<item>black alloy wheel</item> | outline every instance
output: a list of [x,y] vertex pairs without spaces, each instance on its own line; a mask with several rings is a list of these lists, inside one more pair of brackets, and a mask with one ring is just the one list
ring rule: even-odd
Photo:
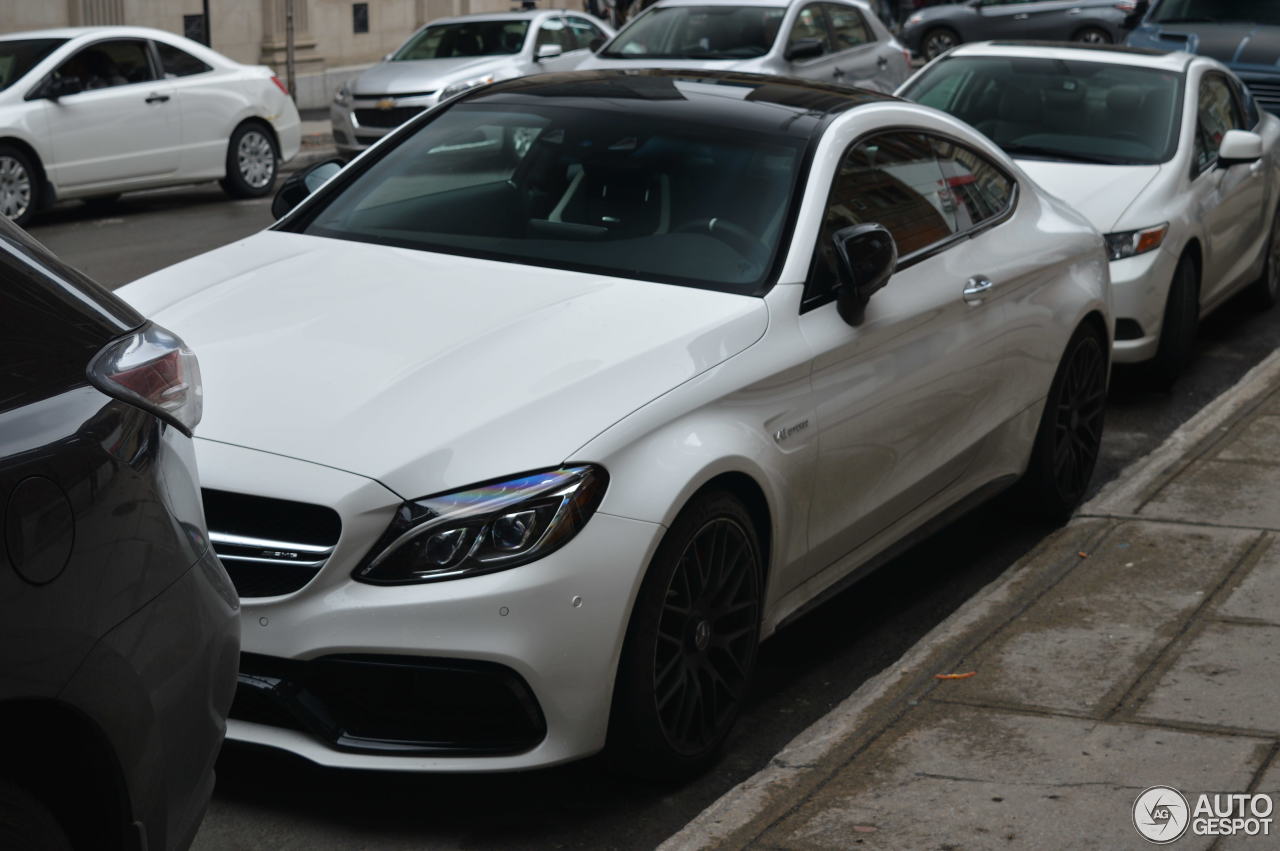
[[1271,230],[1265,252],[1265,264],[1261,277],[1248,288],[1248,298],[1257,310],[1266,310],[1276,305],[1280,298],[1280,208],[1273,215]]
[[66,833],[46,806],[26,791],[0,778],[0,848],[30,851],[71,851],[72,845]]
[[946,27],[937,27],[926,32],[922,40],[923,52],[926,59],[931,60],[943,53],[961,44],[960,36],[954,31]]
[[1104,424],[1109,366],[1105,337],[1090,322],[1078,328],[1069,343],[1053,380],[1032,451],[1032,457],[1021,485],[1028,504],[1036,514],[1056,522],[1065,521],[1085,495],[1099,455]]
[[659,548],[636,603],[624,647],[609,734],[609,751],[614,765],[629,774],[662,779],[685,777],[704,770],[713,760],[737,718],[751,680],[759,639],[762,570],[757,539],[750,516],[732,495],[711,492],[695,499],[679,516]]

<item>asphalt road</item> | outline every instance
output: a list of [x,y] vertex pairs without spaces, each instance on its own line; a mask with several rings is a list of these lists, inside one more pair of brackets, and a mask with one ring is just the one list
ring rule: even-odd
[[[498,776],[415,776],[325,770],[286,755],[228,746],[219,762],[216,795],[196,844],[196,849],[329,848],[652,848],[724,792],[764,765],[785,743],[872,676],[894,662],[924,634],[1036,544],[1049,530],[1021,520],[1007,502],[998,500],[950,526],[776,636],[762,647],[755,690],[719,766],[703,778],[675,788],[613,778],[594,760],[546,771]],[[268,201],[229,202],[214,186],[129,195],[110,214],[95,214],[77,204],[65,204],[35,222],[31,233],[73,264],[112,287],[165,265],[252,233],[269,223]],[[1260,315],[1233,301],[1202,324],[1197,356],[1189,371],[1169,393],[1150,390],[1140,370],[1118,368],[1113,379],[1104,451],[1093,485],[1094,491],[1148,451],[1280,344],[1280,310]]]

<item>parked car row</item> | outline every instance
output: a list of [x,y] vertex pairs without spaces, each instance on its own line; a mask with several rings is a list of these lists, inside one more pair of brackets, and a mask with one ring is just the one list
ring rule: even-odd
[[[670,779],[703,770],[714,760],[750,690],[758,643],[928,530],[1010,487],[1029,511],[1062,520],[1085,496],[1100,447],[1111,362],[1146,362],[1165,385],[1186,365],[1199,317],[1244,289],[1261,309],[1280,299],[1280,121],[1232,70],[1210,56],[1094,44],[984,43],[951,46],[906,83],[906,53],[857,0],[661,0],[617,33],[572,11],[484,15],[433,22],[344,92],[332,109],[358,158],[296,172],[276,195],[272,228],[106,294],[11,226],[0,222],[0,503],[4,511],[0,717],[48,735],[0,747],[0,845],[63,847],[109,837],[160,848],[187,845],[207,799],[224,717],[229,739],[282,749],[327,766],[388,770],[485,771],[544,767],[599,752],[628,772]],[[127,42],[158,86],[165,37],[133,31],[0,39],[0,48],[47,40],[0,69],[34,93],[33,127],[87,95],[91,52]],[[280,111],[242,119],[264,145],[210,133],[180,152],[271,190],[278,165]],[[1,187],[34,209],[46,190],[66,196],[68,162],[51,159],[28,194]],[[1150,7],[1143,27],[1196,15],[1192,0]],[[59,737],[84,770],[68,782],[46,740]],[[199,105],[203,83],[190,85],[178,101]]]

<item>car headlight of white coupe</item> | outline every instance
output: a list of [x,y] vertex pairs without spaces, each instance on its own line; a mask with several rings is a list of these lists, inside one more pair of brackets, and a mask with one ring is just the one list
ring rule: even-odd
[[1114,261],[1143,254],[1158,249],[1163,242],[1169,228],[1168,222],[1156,226],[1132,231],[1111,233],[1105,235],[1109,261]]
[[476,78],[458,82],[448,85],[442,92],[440,100],[446,99],[454,95],[473,88],[493,82],[495,80],[495,76],[491,74],[483,77]]
[[408,584],[455,579],[508,569],[546,556],[574,538],[599,506],[608,482],[607,473],[599,466],[582,465],[529,474],[404,503],[398,510],[391,525],[356,570],[353,578],[375,584]]

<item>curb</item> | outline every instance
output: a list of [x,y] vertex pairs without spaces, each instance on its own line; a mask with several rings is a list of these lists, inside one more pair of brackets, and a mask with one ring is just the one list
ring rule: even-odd
[[[1179,427],[1156,450],[1126,467],[1076,514],[1070,523],[1054,532],[924,636],[896,662],[867,681],[833,709],[792,739],[764,768],[729,790],[658,847],[658,851],[681,851],[693,848],[738,848],[752,841],[761,831],[746,832],[751,825],[772,813],[781,815],[843,765],[830,763],[844,752],[845,760],[859,749],[850,743],[880,734],[905,708],[892,709],[893,701],[905,697],[911,686],[937,669],[936,658],[947,646],[964,644],[964,635],[1019,599],[1031,579],[1022,568],[1067,537],[1087,533],[1098,517],[1136,512],[1139,506],[1190,463],[1189,455],[1208,439],[1229,429],[1224,424],[1280,383],[1280,353],[1278,349]],[[867,730],[876,715],[888,710],[891,715]],[[1066,548],[1074,555],[1076,546]]]

